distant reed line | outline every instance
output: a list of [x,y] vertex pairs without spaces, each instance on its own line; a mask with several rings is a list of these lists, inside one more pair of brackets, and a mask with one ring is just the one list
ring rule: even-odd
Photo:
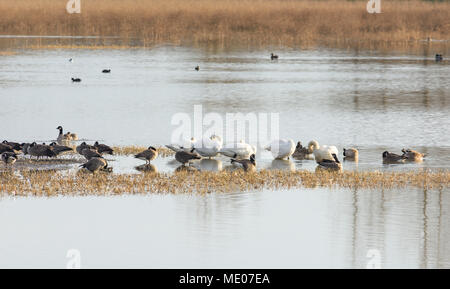
[[121,37],[121,45],[148,46],[165,43],[180,45],[255,46],[283,46],[287,47],[324,45],[329,46],[369,47],[375,45],[412,46],[428,38],[450,40],[450,1],[394,1],[382,0],[382,13],[374,15],[366,11],[366,1],[325,0],[320,1],[270,0],[166,0],[162,1],[150,0],[81,0],[82,6],[81,14],[68,14],[65,9],[66,0],[1,0],[0,5],[0,35],[44,35]]
[[323,170],[312,172],[304,170],[292,172],[264,170],[252,173],[246,173],[242,171],[204,172],[176,172],[171,174],[163,173],[121,174],[100,173],[95,175],[82,171],[65,174],[54,171],[21,171],[19,175],[11,171],[0,172],[0,194],[20,196],[92,195],[143,194],[155,193],[162,194],[194,193],[203,194],[216,192],[221,193],[240,191],[256,191],[266,189],[279,190],[283,189],[310,188],[376,189],[398,189],[409,188],[432,189],[448,189],[450,185],[450,172],[446,171],[376,172],[360,172],[356,171],[332,172]]

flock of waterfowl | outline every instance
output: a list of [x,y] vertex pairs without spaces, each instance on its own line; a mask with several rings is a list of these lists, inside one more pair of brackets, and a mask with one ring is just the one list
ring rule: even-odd
[[[257,148],[243,141],[224,145],[221,137],[217,135],[212,136],[197,140],[193,138],[182,143],[166,145],[166,147],[174,152],[175,158],[184,167],[189,166],[191,161],[206,158],[210,159],[220,155],[230,158],[230,163],[234,166],[249,171],[256,171],[256,158]],[[339,152],[335,146],[321,145],[315,140],[310,141],[306,148],[299,141],[296,145],[292,139],[279,139],[273,141],[263,149],[270,151],[274,159],[279,160],[294,158],[300,160],[314,160],[320,168],[335,170],[342,170],[342,164],[338,158]],[[28,155],[37,159],[44,158],[55,158],[66,152],[73,152],[73,147],[68,146],[70,142],[78,140],[77,134],[68,132],[64,134],[63,127],[57,126],[59,133],[55,141],[50,144],[22,143],[3,141],[0,146],[1,159],[7,167],[13,165],[18,159],[18,154]],[[105,158],[104,154],[113,155],[114,151],[110,146],[96,142],[92,145],[83,142],[75,147],[75,151],[87,160],[80,167],[88,170],[93,173],[100,171],[111,171]],[[403,149],[401,155],[386,151],[382,153],[383,162],[389,164],[411,162],[421,162],[425,155],[410,149]],[[147,149],[135,155],[135,158],[146,161],[147,166],[158,157],[158,150],[150,145]],[[345,160],[358,161],[359,153],[356,148],[344,149],[343,154]]]

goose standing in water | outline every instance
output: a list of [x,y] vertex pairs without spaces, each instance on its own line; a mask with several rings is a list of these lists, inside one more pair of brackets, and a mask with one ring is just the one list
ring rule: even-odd
[[240,159],[242,160],[236,159],[231,159],[231,164],[232,164],[240,168],[245,169],[243,170],[247,172],[250,171],[255,171],[256,169],[256,158],[255,154],[252,154],[249,159]]
[[358,161],[359,154],[358,150],[354,148],[346,149],[344,147],[343,152],[344,160],[357,161]]
[[292,139],[281,139],[279,140],[275,140],[269,145],[265,147],[265,150],[270,151],[271,151],[272,155],[274,159],[285,159],[285,158],[289,159],[290,156],[294,153],[296,146]]
[[113,155],[113,149],[107,145],[103,144],[99,144],[99,143],[97,140],[94,145],[95,148],[97,149],[98,153],[102,154],[104,153],[108,154]]
[[236,159],[245,159],[249,158],[252,154],[256,154],[256,147],[246,143],[242,139],[239,143],[229,144],[223,147],[219,152],[221,154],[228,157]]
[[221,137],[216,135],[212,135],[210,138],[202,139],[198,141],[194,144],[194,148],[195,150],[200,156],[205,157],[211,158],[217,156],[222,148],[223,143]]
[[400,155],[386,151],[382,153],[383,163],[389,164],[398,163],[404,163],[406,159],[406,156]]
[[80,164],[80,168],[84,168],[88,170],[94,174],[99,171],[101,170],[105,170],[108,168],[108,164],[106,160],[100,157],[96,157],[91,159],[87,162],[81,165]]
[[151,161],[157,158],[158,154],[158,153],[157,149],[152,146],[151,145],[148,149],[142,152],[135,155],[134,157],[138,159],[145,160],[147,164],[150,164]]
[[406,161],[415,162],[422,162],[425,155],[419,152],[409,149],[402,149],[403,154],[402,157],[406,158]]
[[183,150],[176,152],[175,157],[175,158],[178,162],[182,163],[183,166],[191,160],[201,159],[201,157],[193,151],[196,149],[193,149],[189,152],[187,152]]
[[1,158],[2,160],[5,164],[5,166],[12,165],[16,162],[18,158],[16,154],[12,152],[5,152],[1,154]]

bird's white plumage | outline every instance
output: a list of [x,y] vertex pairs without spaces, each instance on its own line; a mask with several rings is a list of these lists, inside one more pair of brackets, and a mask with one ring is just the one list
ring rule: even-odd
[[242,140],[241,141],[237,143],[229,144],[225,145],[220,151],[221,154],[228,157],[233,158],[241,159],[245,159],[249,158],[252,154],[256,154],[256,147],[246,143]]
[[272,155],[274,159],[283,159],[288,158],[294,153],[296,146],[293,140],[289,139],[278,139],[280,140],[275,140],[269,145],[265,147],[266,150],[271,151]]

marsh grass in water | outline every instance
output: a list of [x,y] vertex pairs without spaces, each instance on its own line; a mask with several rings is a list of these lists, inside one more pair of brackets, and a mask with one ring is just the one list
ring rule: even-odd
[[377,188],[388,189],[413,187],[430,189],[437,188],[448,188],[450,184],[450,172],[446,171],[376,172],[340,172],[320,171],[316,172],[304,171],[289,172],[268,170],[246,173],[240,170],[234,171],[210,172],[180,171],[172,174],[164,173],[124,174],[119,175],[104,173],[91,174],[83,170],[73,173],[62,174],[55,171],[41,171],[30,170],[26,171],[10,171],[0,172],[0,193],[19,196],[89,195],[143,194],[154,193],[162,194],[193,193],[203,194],[215,192],[222,193],[241,191],[256,191],[266,189],[283,189],[324,187],[333,188],[351,188],[372,189]]
[[[326,0],[322,1],[270,0],[229,0],[225,1],[203,0],[96,0],[82,1],[82,14],[68,14],[64,8],[68,0],[1,0],[0,5],[0,34],[15,35],[42,35],[120,37],[119,43],[106,39],[100,41],[101,46],[121,47],[126,46],[150,46],[159,44],[194,45],[212,44],[225,47],[234,45],[253,46],[281,46],[288,47],[321,45],[347,47],[366,47],[371,48],[375,45],[387,46],[410,47],[428,38],[448,41],[450,28],[450,3],[446,1],[439,2],[421,1],[382,1],[382,14],[369,14],[366,10],[366,1]],[[38,44],[29,41],[38,47],[47,45],[39,40]],[[83,41],[74,39],[69,41],[83,45]],[[62,42],[65,47],[72,43]]]

